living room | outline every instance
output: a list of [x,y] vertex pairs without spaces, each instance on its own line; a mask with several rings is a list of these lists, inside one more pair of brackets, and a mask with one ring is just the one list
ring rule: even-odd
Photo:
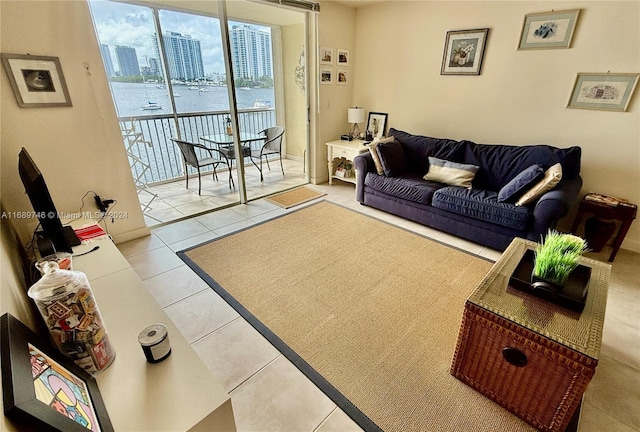
[[[581,146],[583,151],[581,174],[584,180],[583,192],[596,191],[640,203],[640,130],[638,96],[634,95],[626,113],[570,109],[566,107],[578,72],[613,73],[640,71],[639,2],[518,2],[433,2],[429,1],[391,2],[344,2],[323,1],[318,19],[318,46],[350,49],[352,59],[350,86],[319,86],[317,124],[312,141],[310,175],[312,184],[324,184],[328,178],[325,142],[332,141],[348,130],[347,107],[357,105],[371,111],[389,113],[388,125],[413,133],[485,143],[525,145],[543,143],[559,147]],[[66,108],[24,109],[17,107],[5,74],[2,80],[2,201],[3,209],[11,211],[30,207],[17,178],[16,162],[20,146],[37,149],[39,166],[46,172],[65,172],[62,176],[46,175],[50,187],[59,192],[53,197],[60,210],[76,211],[85,190],[94,188],[102,195],[118,198],[118,208],[129,213],[129,219],[109,223],[109,229],[119,244],[148,234],[133,185],[107,83],[91,70],[102,65],[88,9],[82,2],[1,2],[1,52],[60,56],[75,106]],[[571,49],[519,51],[517,47],[524,17],[528,13],[580,8],[580,16]],[[482,68],[479,76],[444,76],[439,74],[447,31],[490,28]],[[6,240],[7,224],[3,220],[2,269],[2,312],[10,311],[30,323],[29,311],[13,298],[23,281],[12,269],[21,268],[12,240]],[[632,225],[622,248],[640,253],[640,225]],[[23,242],[29,237],[29,225],[11,226]],[[574,214],[560,221],[565,230]]]

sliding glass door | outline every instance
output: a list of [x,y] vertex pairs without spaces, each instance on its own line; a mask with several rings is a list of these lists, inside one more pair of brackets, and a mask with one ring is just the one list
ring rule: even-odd
[[[144,6],[115,2],[91,0],[90,5],[104,63],[143,210],[150,225],[180,218],[260,197],[307,182],[306,158],[308,141],[307,98],[305,72],[305,14],[264,4],[239,0],[222,4],[215,2],[143,2]],[[217,165],[215,176],[211,166],[203,167],[199,176],[196,169],[183,163],[183,155],[173,139],[178,139],[208,148],[196,148],[196,155],[200,159],[213,155],[225,162]],[[284,131],[271,142],[273,128]],[[226,15],[226,22],[219,18]]]

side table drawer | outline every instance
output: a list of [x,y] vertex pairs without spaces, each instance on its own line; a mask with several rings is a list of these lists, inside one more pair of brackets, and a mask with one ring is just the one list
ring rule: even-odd
[[504,318],[496,315],[467,301],[451,369],[451,374],[537,428],[544,431],[564,431],[574,412],[579,405],[583,394],[595,371],[597,361],[561,345]]

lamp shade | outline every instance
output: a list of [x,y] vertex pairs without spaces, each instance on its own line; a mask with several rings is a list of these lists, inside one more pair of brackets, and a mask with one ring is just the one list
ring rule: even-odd
[[365,112],[364,108],[360,107],[354,107],[352,108],[348,108],[348,122],[351,123],[359,123],[364,121]]

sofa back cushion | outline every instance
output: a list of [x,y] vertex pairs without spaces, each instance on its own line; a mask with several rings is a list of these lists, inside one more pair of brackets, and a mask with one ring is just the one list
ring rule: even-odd
[[540,164],[545,171],[557,163],[562,164],[563,179],[572,179],[578,176],[580,172],[581,147],[558,148],[547,145],[528,145],[522,146],[477,144],[467,140],[459,141],[417,135],[391,128],[388,133],[401,143],[405,152],[408,170],[423,175],[427,173],[429,168],[428,160],[429,156],[460,163],[476,165],[480,167],[473,181],[473,187],[497,192],[524,170],[534,164]]
[[429,168],[428,157],[432,156],[441,159],[457,162],[462,162],[461,158],[464,152],[465,143],[448,139],[443,139],[417,135],[412,134],[392,128],[390,128],[388,134],[401,143],[404,149],[407,162],[407,166],[408,170],[416,173],[422,175],[426,174]]
[[498,191],[521,172],[532,165],[540,164],[544,170],[560,162],[559,157],[553,152],[549,146],[539,145],[516,146],[504,145],[492,145],[468,143],[464,155],[464,162],[480,166],[472,187],[485,190]]

